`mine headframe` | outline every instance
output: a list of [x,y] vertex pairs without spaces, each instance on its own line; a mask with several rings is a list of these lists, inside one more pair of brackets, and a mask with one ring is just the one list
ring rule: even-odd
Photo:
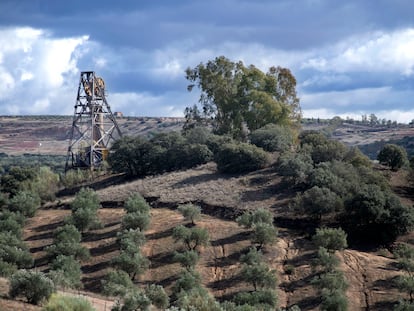
[[87,168],[93,170],[100,167],[107,158],[110,147],[114,141],[122,136],[121,131],[106,99],[104,79],[96,76],[94,71],[85,71],[80,73],[80,78],[74,111],[66,162],[65,171],[75,168]]

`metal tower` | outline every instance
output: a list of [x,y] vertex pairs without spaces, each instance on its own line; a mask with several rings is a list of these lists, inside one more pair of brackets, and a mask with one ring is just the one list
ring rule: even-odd
[[105,96],[105,84],[103,79],[96,76],[94,71],[81,72],[76,102],[74,109],[74,114],[67,155],[65,171],[74,168],[88,168],[92,170],[101,166],[103,162],[107,158],[110,145],[116,139],[122,136],[115,118],[110,109]]

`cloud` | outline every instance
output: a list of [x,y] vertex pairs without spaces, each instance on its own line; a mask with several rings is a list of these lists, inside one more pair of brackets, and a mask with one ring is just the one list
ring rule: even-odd
[[414,28],[407,28],[389,32],[377,32],[355,35],[329,48],[324,52],[319,49],[318,54],[323,56],[316,56],[309,59],[303,63],[302,68],[311,68],[323,72],[337,72],[341,73],[348,72],[394,72],[404,75],[413,75],[414,55],[412,52],[414,49]]
[[74,96],[71,88],[74,84],[78,70],[77,65],[77,50],[87,43],[88,37],[84,36],[69,38],[53,38],[47,31],[25,27],[19,27],[15,28],[0,28],[0,78],[2,82],[0,86],[0,114],[36,114],[61,113],[68,112],[66,105],[62,100],[68,97],[70,90],[72,94],[72,102]]

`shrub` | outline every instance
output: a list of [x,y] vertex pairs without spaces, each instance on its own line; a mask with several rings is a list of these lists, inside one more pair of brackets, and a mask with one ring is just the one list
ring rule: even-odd
[[263,256],[262,252],[257,250],[256,247],[251,247],[248,252],[249,253],[243,254],[240,258],[240,262],[246,265],[251,265],[258,264],[263,262]]
[[182,291],[187,292],[193,289],[200,288],[201,286],[201,278],[199,274],[193,270],[189,271],[186,271],[186,270],[181,273],[179,278],[173,286],[172,289],[173,293],[176,295]]
[[315,267],[321,267],[325,271],[330,272],[334,271],[339,264],[339,260],[335,255],[331,253],[326,249],[322,247],[319,247],[316,258],[313,260],[312,265]]
[[[258,306],[259,308],[264,305],[264,308],[266,305],[269,306],[273,309],[277,306],[277,296],[275,292],[271,290],[259,290],[261,291],[248,292],[244,292],[236,294],[234,298],[234,302],[238,305],[245,305],[245,304],[253,306]],[[271,309],[266,308],[265,310],[269,310]]]
[[312,284],[321,290],[326,289],[328,289],[332,291],[340,291],[345,292],[348,287],[348,285],[346,281],[342,272],[340,271],[330,271],[320,275],[312,280]]
[[120,249],[123,250],[136,250],[141,246],[145,244],[146,240],[144,233],[138,229],[128,229],[118,233],[117,235],[117,239],[120,245]]
[[134,212],[133,213],[129,213],[123,216],[121,226],[123,230],[131,230],[129,229],[135,230],[140,229],[138,230],[145,231],[148,227],[149,225],[151,220],[150,215],[146,213]]
[[268,154],[264,150],[253,145],[243,143],[237,144],[226,144],[220,148],[215,157],[215,162],[217,163],[217,167],[220,172],[234,174],[249,172],[264,168],[268,165],[270,160]]
[[54,284],[44,273],[40,272],[21,270],[19,270],[10,277],[10,282],[9,297],[14,298],[20,296],[25,297],[29,303],[33,304],[37,304],[44,300],[48,299],[54,291]]
[[133,195],[129,197],[125,203],[124,208],[127,213],[139,212],[140,213],[149,213],[151,207],[150,206],[144,198],[139,194],[133,194]]
[[237,217],[236,221],[240,225],[238,226],[243,226],[246,228],[251,228],[255,225],[261,223],[273,224],[273,216],[271,212],[266,209],[262,208],[258,208],[257,210],[244,212],[241,216]]
[[176,262],[180,263],[183,267],[189,270],[193,269],[197,263],[199,259],[199,256],[197,252],[193,250],[189,250],[181,253],[175,252],[173,257],[173,261]]
[[112,296],[116,296],[123,297],[128,291],[134,287],[134,285],[129,276],[125,271],[121,270],[113,270],[108,273],[102,281],[102,290],[105,295]]
[[339,229],[333,228],[318,228],[315,235],[313,236],[313,240],[314,244],[318,247],[325,247],[328,251],[333,252],[337,250],[341,250],[347,247],[347,236],[345,232],[340,227]]
[[137,252],[131,253],[127,251],[122,251],[119,255],[112,260],[113,265],[118,268],[126,272],[130,277],[133,280],[136,276],[141,274],[147,270],[149,266],[149,261],[141,252]]
[[286,152],[282,154],[279,158],[277,163],[277,167],[278,173],[282,176],[288,181],[294,184],[298,184],[305,183],[309,174],[313,168],[313,163],[311,157],[307,154]]
[[33,259],[27,247],[24,242],[17,237],[11,232],[0,232],[0,260],[8,264],[4,264],[5,271],[12,271],[8,270],[14,266],[16,266],[19,268],[31,268],[33,265]]
[[72,214],[68,222],[74,224],[76,228],[82,232],[92,229],[99,228],[101,224],[97,216],[97,211],[100,207],[100,202],[98,197],[94,190],[87,188],[82,188],[76,195],[75,199],[71,204]]
[[206,144],[208,139],[211,134],[211,131],[206,127],[197,126],[197,127],[192,128],[187,130],[183,132],[184,137],[189,144]]
[[30,191],[19,191],[14,197],[9,200],[9,210],[13,212],[18,212],[27,217],[33,217],[36,211],[40,206],[40,198],[37,194]]
[[342,201],[340,197],[329,189],[322,187],[315,186],[310,189],[306,190],[303,194],[298,195],[295,199],[293,203],[293,208],[299,213],[307,215],[316,220],[320,222],[322,220],[322,216],[330,214],[336,211],[340,211],[342,208]]
[[123,304],[118,300],[116,305],[112,308],[112,311],[131,311],[142,310],[144,311],[149,310],[151,303],[150,299],[141,291],[134,289],[135,290],[128,291],[124,297],[123,300]]
[[51,264],[51,269],[49,272],[49,277],[53,280],[55,285],[60,286],[64,288],[82,288],[81,277],[81,265],[77,262],[73,256],[58,255]]
[[396,171],[408,162],[408,158],[407,153],[405,149],[397,145],[393,144],[386,144],[380,151],[377,157],[378,161],[383,164],[389,166],[391,169]]
[[32,191],[38,194],[43,202],[55,200],[55,195],[58,190],[59,180],[59,175],[55,173],[48,167],[43,166],[39,168],[36,178],[32,181],[31,186]]
[[77,297],[59,294],[52,294],[48,302],[42,309],[42,311],[93,311],[95,310],[92,306],[89,301],[81,297]]
[[276,239],[278,232],[278,231],[272,224],[264,223],[257,223],[253,228],[253,242],[259,244],[259,248],[261,248],[265,245],[274,243]]
[[90,254],[88,249],[84,247],[80,244],[81,240],[81,235],[77,228],[73,225],[67,224],[63,226],[58,228],[54,233],[54,237],[53,244],[45,248],[49,255],[53,257],[57,257],[58,255],[73,256],[77,259],[81,260],[85,260],[89,258]]
[[257,146],[262,148],[267,151],[272,152],[277,151],[281,152],[286,151],[293,145],[294,136],[290,127],[277,125],[273,124],[269,124],[254,131],[250,135],[251,143]]
[[187,221],[191,221],[193,225],[194,223],[195,225],[195,221],[200,219],[201,217],[201,209],[200,207],[193,204],[183,204],[185,205],[180,205],[178,208],[179,211],[184,217]]
[[338,311],[344,311],[348,310],[348,305],[347,298],[344,292],[340,291],[323,290],[322,293],[322,302],[320,308],[321,311],[329,311],[333,310]]
[[277,281],[275,274],[275,271],[271,270],[266,264],[262,263],[250,265],[244,265],[241,271],[240,276],[243,281],[253,284],[255,291],[257,288],[268,289],[273,289],[276,287]]
[[174,228],[173,233],[173,238],[177,241],[182,241],[186,246],[188,250],[196,250],[200,246],[205,246],[208,244],[209,238],[207,230],[203,228],[188,228],[181,225]]
[[151,284],[145,288],[145,294],[149,299],[153,305],[160,309],[164,309],[168,307],[169,303],[169,298],[163,287],[159,285]]

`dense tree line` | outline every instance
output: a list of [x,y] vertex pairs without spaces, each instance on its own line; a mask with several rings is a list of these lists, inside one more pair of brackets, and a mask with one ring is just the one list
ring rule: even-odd
[[336,220],[341,222],[342,226],[347,232],[351,242],[360,241],[367,241],[379,243],[392,241],[398,236],[411,230],[414,224],[414,213],[412,207],[405,206],[391,190],[385,177],[379,172],[373,169],[367,158],[355,148],[351,149],[336,141],[332,141],[322,134],[315,132],[303,132],[300,137],[300,144],[297,152],[288,152],[281,155],[278,161],[278,170],[288,183],[300,190],[298,195],[292,202],[291,207],[298,212],[311,218],[320,223]]

